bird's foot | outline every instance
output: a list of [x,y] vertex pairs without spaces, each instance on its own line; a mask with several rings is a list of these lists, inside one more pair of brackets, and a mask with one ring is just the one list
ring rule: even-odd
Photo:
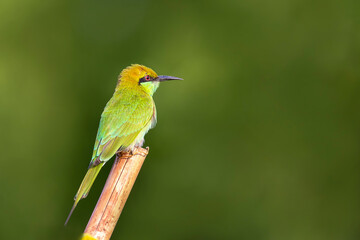
[[127,149],[129,150],[125,150],[117,151],[116,154],[120,156],[121,156],[125,154],[133,155],[134,154],[133,151],[135,149]]

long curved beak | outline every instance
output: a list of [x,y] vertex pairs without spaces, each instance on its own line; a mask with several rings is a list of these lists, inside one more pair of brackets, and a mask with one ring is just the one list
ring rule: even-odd
[[159,76],[158,77],[154,79],[154,81],[158,81],[160,82],[164,81],[177,80],[184,80],[181,78],[171,76],[161,75]]

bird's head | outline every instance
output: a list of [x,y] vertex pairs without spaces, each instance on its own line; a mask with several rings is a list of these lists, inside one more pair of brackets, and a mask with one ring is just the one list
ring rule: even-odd
[[159,85],[159,83],[163,81],[176,80],[184,80],[176,77],[161,75],[158,76],[151,68],[149,68],[142,65],[134,64],[124,69],[120,74],[118,84],[118,88],[122,85],[126,85],[127,84],[135,86],[136,85],[142,87],[146,92],[152,96],[157,89]]

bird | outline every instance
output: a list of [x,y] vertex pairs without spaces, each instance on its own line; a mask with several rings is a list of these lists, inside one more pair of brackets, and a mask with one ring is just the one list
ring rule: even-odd
[[151,129],[155,127],[157,119],[156,107],[153,99],[153,95],[159,87],[160,82],[172,80],[184,80],[180,78],[163,75],[157,75],[152,69],[142,65],[137,64],[133,64],[121,71],[121,72],[113,95],[106,105],[102,113],[97,133],[92,156],[87,172],[74,198],[74,203],[64,225],[66,226],[75,208],[81,199],[86,198],[94,181],[104,164],[112,158],[117,152],[130,151],[137,147],[142,147],[146,133]]

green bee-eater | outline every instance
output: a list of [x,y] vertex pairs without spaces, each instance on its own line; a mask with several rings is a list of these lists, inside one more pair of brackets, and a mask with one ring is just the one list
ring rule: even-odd
[[156,111],[155,104],[152,97],[162,81],[175,80],[182,80],[181,78],[166,76],[159,76],[151,69],[144,66],[135,64],[128,67],[121,72],[118,81],[114,94],[107,104],[102,114],[98,130],[92,157],[88,170],[74,198],[75,202],[65,223],[66,225],[72,213],[79,201],[87,196],[94,181],[103,165],[119,151],[130,151],[137,147],[141,147],[144,141],[144,136],[156,123]]

